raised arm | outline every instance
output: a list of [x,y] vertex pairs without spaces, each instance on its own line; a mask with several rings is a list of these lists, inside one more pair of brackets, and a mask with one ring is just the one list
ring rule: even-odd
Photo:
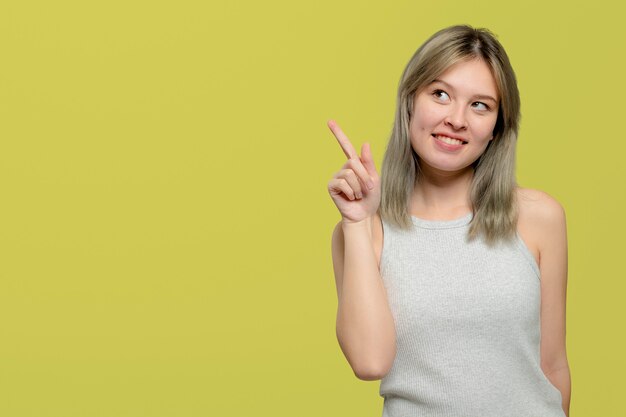
[[[342,220],[335,226],[332,237],[332,254],[338,301],[336,332],[341,349],[357,377],[363,380],[374,380],[383,378],[392,366],[396,350],[396,337],[394,323],[381,277],[374,249],[372,231],[372,221],[380,203],[380,180],[374,165],[369,146],[363,145],[361,159],[357,154],[349,140],[333,120],[328,122],[329,126],[348,158],[347,162],[329,183],[328,189],[342,216]],[[367,185],[371,180],[371,188]]]

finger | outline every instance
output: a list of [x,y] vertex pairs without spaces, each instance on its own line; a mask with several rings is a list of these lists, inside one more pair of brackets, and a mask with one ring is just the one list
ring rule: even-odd
[[352,169],[343,169],[338,174],[337,178],[344,178],[348,183],[353,190],[357,198],[361,199],[363,195],[362,192],[362,187],[358,177]]
[[367,170],[369,174],[372,179],[378,176],[377,170],[375,164],[371,151],[371,146],[369,143],[365,143],[362,147],[361,156],[361,160],[363,164]]
[[369,189],[372,189],[374,185],[373,180],[370,174],[364,166],[360,158],[350,158],[346,164],[349,167],[354,171],[362,182],[363,185]]
[[330,120],[326,123],[338,141],[344,152],[347,157],[350,158],[358,157],[355,149],[348,138],[334,120]]
[[330,193],[336,195],[342,193],[350,200],[354,200],[356,198],[354,192],[345,179],[341,178],[333,179],[329,182],[328,188]]

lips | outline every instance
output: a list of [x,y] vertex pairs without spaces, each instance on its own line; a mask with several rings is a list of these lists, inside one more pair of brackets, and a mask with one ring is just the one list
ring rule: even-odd
[[432,136],[441,141],[453,145],[457,144],[459,145],[463,145],[468,144],[466,143],[468,142],[461,138],[457,137],[440,134],[435,134],[435,132]]

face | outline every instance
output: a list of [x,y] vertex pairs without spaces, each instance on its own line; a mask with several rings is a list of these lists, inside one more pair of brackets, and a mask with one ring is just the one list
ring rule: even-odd
[[421,169],[439,172],[455,172],[465,170],[480,157],[493,137],[493,131],[497,120],[499,99],[497,85],[488,65],[480,59],[459,62],[449,68],[428,85],[414,98],[412,118],[410,122],[410,134],[412,147],[419,157]]

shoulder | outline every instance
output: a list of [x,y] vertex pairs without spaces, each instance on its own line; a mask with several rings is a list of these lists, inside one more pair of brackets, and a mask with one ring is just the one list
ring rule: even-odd
[[564,208],[556,199],[543,191],[531,189],[518,189],[520,222],[525,221],[520,227],[526,227],[532,234],[532,238],[537,244],[540,260],[541,312],[541,342],[540,353],[542,370],[547,374],[563,367],[567,366],[566,343],[566,303],[568,264],[567,238]]
[[534,223],[538,223],[544,225],[564,221],[565,217],[565,211],[563,206],[557,199],[545,192],[537,189],[517,187],[517,193],[520,215],[530,220]]
[[519,213],[518,224],[518,228],[520,232],[527,240],[529,247],[533,248],[539,260],[547,253],[552,252],[555,247],[562,247],[566,245],[566,219],[564,207],[556,198],[543,191],[535,189],[518,187],[517,192]]

